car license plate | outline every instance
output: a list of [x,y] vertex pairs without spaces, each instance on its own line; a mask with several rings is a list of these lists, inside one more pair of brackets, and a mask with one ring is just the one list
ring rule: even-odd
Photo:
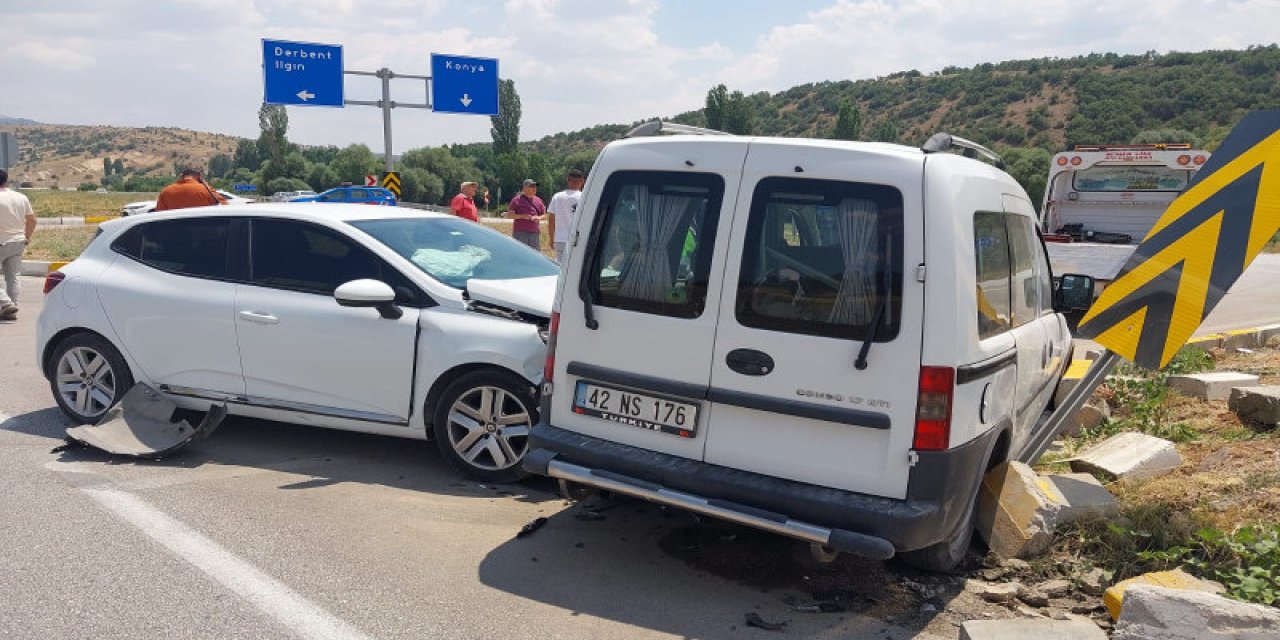
[[576,414],[591,416],[627,426],[633,426],[689,438],[695,437],[699,406],[695,404],[579,381],[576,386],[573,409]]

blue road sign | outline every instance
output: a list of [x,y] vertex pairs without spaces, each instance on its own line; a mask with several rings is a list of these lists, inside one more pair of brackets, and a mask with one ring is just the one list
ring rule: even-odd
[[242,184],[237,184],[233,187],[235,191],[246,192],[252,192],[257,190],[255,185],[246,183]]
[[286,105],[340,107],[344,106],[342,46],[334,45],[268,40],[263,38],[264,103]]
[[475,58],[431,53],[432,82],[432,109],[436,112],[493,116],[498,114],[498,60],[491,58]]

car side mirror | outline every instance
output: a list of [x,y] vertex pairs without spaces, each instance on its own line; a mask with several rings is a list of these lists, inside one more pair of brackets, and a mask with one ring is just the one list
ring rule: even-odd
[[1053,306],[1055,311],[1065,313],[1086,311],[1093,304],[1095,280],[1091,276],[1079,274],[1064,274],[1059,280],[1054,290]]
[[399,319],[403,314],[402,310],[395,304],[395,291],[388,285],[380,281],[371,279],[360,279],[347,282],[336,288],[333,295],[338,304],[345,307],[371,307],[377,309],[381,316],[388,319]]

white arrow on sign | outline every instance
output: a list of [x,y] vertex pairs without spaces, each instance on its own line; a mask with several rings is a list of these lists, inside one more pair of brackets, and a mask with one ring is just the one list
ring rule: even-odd
[[469,94],[464,93],[463,97],[460,100],[464,107],[468,107],[473,101],[469,98]]
[[311,93],[304,89],[295,95],[304,102],[308,100],[316,97],[315,94]]

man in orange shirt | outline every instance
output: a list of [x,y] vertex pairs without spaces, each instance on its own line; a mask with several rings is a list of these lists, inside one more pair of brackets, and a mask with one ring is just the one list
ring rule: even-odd
[[166,187],[160,192],[155,209],[159,211],[184,208],[226,204],[225,199],[215,193],[203,180],[201,170],[193,168],[184,168],[178,181]]

